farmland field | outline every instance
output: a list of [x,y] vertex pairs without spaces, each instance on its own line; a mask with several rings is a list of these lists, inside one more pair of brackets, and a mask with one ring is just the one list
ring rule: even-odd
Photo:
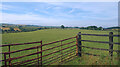
[[[43,44],[59,40],[65,39],[71,37],[76,36],[78,32],[90,34],[109,34],[109,32],[112,32],[110,31],[104,31],[92,30],[88,30],[72,29],[44,29],[46,30],[41,30],[30,32],[13,33],[2,34],[2,44],[6,44],[21,43],[32,42],[41,41],[42,39],[43,43]],[[69,61],[71,62],[64,63],[62,64],[69,65],[90,65],[95,64],[93,65],[98,65],[102,64],[103,65],[109,64],[115,64],[115,66],[118,62],[117,55],[117,53],[114,53],[114,58],[112,62],[112,63],[109,62],[109,57],[104,58],[102,57],[103,56],[109,56],[109,52],[107,51],[94,50],[85,48],[84,48],[81,50],[84,52],[88,52],[90,53],[102,55],[102,56],[101,57],[96,57],[89,55],[90,56],[86,55],[83,54],[82,57],[75,57],[74,60]],[[88,42],[82,42],[82,45],[89,46],[89,47],[104,48],[109,49],[109,44],[96,43]],[[94,36],[82,36],[82,39],[88,40],[101,41],[109,41],[109,38],[108,37]],[[11,51],[17,50],[25,48],[32,47],[37,45],[41,45],[39,44],[32,44],[28,45],[16,46],[12,47]],[[30,50],[26,52],[24,51],[21,53],[17,53],[10,55],[13,57],[21,56],[23,55],[32,53],[36,51],[35,48],[34,50]],[[33,58],[37,56],[31,56],[29,57],[28,57],[21,59],[13,61],[13,62],[18,61],[24,61],[26,59]],[[55,43],[57,44],[53,44],[46,47],[44,45],[43,49],[46,49],[52,47],[56,45],[58,45],[61,43]],[[52,51],[54,51],[59,49],[61,48],[57,48],[53,49],[54,50],[44,52],[43,54],[47,54],[51,52]],[[3,48],[2,49],[3,52],[9,51],[7,49],[7,47]],[[114,37],[114,42],[118,42],[118,38],[116,37]],[[117,50],[118,48],[117,44],[116,46],[115,44],[113,49]],[[116,31],[112,31],[114,34],[118,34],[118,32]],[[66,45],[69,46],[74,44],[69,44],[71,45]],[[74,40],[76,39],[73,39],[70,41]],[[64,42],[66,43],[69,41]],[[57,64],[56,62],[55,64]]]

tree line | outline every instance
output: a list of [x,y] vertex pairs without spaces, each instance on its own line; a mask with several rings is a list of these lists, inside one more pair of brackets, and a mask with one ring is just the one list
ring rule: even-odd
[[[70,28],[75,29],[81,29],[94,30],[104,30],[102,29],[104,28],[95,26],[81,27],[65,27],[64,25],[58,26],[48,26],[44,27],[46,26],[39,27],[41,26],[27,25],[3,25],[2,28],[4,28],[4,29],[0,29],[1,32],[2,30],[2,33],[12,33],[23,32],[27,32],[40,30],[45,29],[72,29]],[[5,29],[5,28],[6,28],[7,29]]]
[[63,29],[68,28],[74,28],[81,29],[94,30],[103,30],[103,27],[92,26],[84,27],[66,27],[63,25],[61,25],[62,30]]

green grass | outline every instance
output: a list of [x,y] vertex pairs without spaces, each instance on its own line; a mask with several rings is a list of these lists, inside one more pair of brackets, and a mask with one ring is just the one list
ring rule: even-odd
[[[29,42],[40,41],[42,40],[43,42],[43,44],[59,40],[65,39],[71,37],[76,36],[78,32],[92,34],[110,34],[108,33],[112,31],[104,31],[88,30],[72,29],[46,29],[44,30],[40,30],[32,32],[28,32],[14,33],[2,34],[2,44],[6,44],[21,43]],[[84,55],[84,53],[82,57],[75,57],[74,60],[71,61],[66,63],[62,63],[65,65],[91,65],[91,64],[95,65],[104,64],[102,65],[109,64],[110,64],[109,59],[109,57],[105,58],[102,57],[103,55],[108,56],[109,55],[108,51],[105,51],[95,50],[83,48],[82,51],[84,52],[96,54],[102,55],[101,57],[96,57],[92,56]],[[109,48],[109,44],[94,43],[88,42],[82,42],[82,45],[89,46],[89,47],[104,48],[108,49]],[[101,41],[110,41],[107,39],[109,39],[108,37],[94,36],[82,36],[82,39],[90,40]],[[11,57],[16,57],[20,56],[25,55],[36,52],[38,50],[34,49],[32,50],[22,51],[22,52],[11,54]],[[28,44],[30,45],[25,45],[13,46],[11,50],[12,51],[13,51],[26,48],[36,46],[41,44]],[[23,61],[29,59],[31,59],[37,57],[37,55],[32,55],[34,56],[31,56],[20,59],[12,61],[13,62],[19,61]],[[56,51],[61,49],[61,47],[60,47],[44,52],[43,55],[47,54],[51,52]],[[54,43],[56,44],[47,45],[49,46],[44,46],[43,49],[45,49],[56,46],[56,45],[60,45],[60,43]],[[114,53],[114,59],[112,64],[117,64],[118,60],[116,59],[118,54]],[[7,52],[8,51],[7,47],[3,48],[2,49],[3,52]],[[63,42],[64,43],[62,44],[67,43],[71,41],[75,41],[75,39],[71,39],[71,40]],[[118,38],[116,36],[114,39],[114,42],[118,42]],[[114,49],[117,50],[118,48],[118,46],[116,45],[114,45]],[[45,59],[51,56],[54,56],[55,54],[52,54],[52,55],[42,58]],[[74,44],[76,43],[74,43],[63,47],[62,48],[68,47],[69,46]],[[118,32],[113,30],[114,34],[118,34]],[[62,52],[57,52],[59,53],[56,53],[56,55],[61,53]],[[54,63],[57,64],[59,63]],[[72,48],[74,48],[73,46]],[[67,58],[66,56],[65,58]]]

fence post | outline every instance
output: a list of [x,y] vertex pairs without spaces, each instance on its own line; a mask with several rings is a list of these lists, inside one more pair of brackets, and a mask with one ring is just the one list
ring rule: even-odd
[[82,52],[82,48],[81,45],[82,47],[81,38],[81,33],[80,31],[77,35],[77,49],[78,47],[77,53],[78,51],[77,55],[81,57],[82,55],[81,50]]
[[109,35],[109,48],[110,52],[109,50],[109,54],[110,56],[112,61],[113,51],[113,32],[110,32]]
[[6,53],[4,55],[5,67],[7,67],[7,64]]
[[9,52],[8,50],[9,54],[9,60],[10,58],[9,62],[9,66],[11,66],[11,61],[10,50],[10,45],[8,46],[9,48]]
[[41,67],[42,67],[42,40],[41,42]]

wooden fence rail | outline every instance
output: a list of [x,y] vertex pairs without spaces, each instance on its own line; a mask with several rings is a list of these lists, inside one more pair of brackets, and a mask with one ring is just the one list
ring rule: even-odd
[[[3,66],[8,67],[6,66],[19,65],[28,65],[33,63],[39,65],[43,66],[41,65],[45,64],[49,65],[57,61],[61,60],[61,64],[62,63],[67,60],[68,60],[72,57],[76,56],[77,55],[81,57],[82,57],[82,54],[84,54],[96,56],[101,56],[99,55],[98,55],[87,53],[82,52],[82,48],[85,48],[97,50],[109,51],[109,54],[112,60],[113,54],[113,52],[118,52],[116,53],[120,54],[120,51],[118,50],[113,50],[113,45],[115,44],[120,45],[120,43],[113,42],[113,37],[120,37],[120,35],[113,35],[113,32],[110,32],[109,35],[103,34],[82,34],[80,31],[77,35],[77,36],[61,40],[52,42],[51,43],[43,44],[42,41],[35,42],[23,43],[14,44],[0,45],[0,47],[8,47],[8,52],[6,52],[0,53],[1,54],[5,57],[4,58],[3,60],[0,60],[0,62],[4,62]],[[109,44],[109,49],[99,48],[84,46],[83,46],[82,42],[89,42],[102,43]],[[108,42],[106,41],[98,41],[88,40],[84,40],[83,41],[82,36],[100,36],[109,37],[109,41]],[[23,45],[32,44],[36,44],[36,43],[40,44],[40,45],[32,47],[22,49],[14,51],[11,51],[12,47],[11,49],[11,46]],[[15,57],[11,57],[11,54],[18,53],[23,52],[21,51],[34,50],[32,49],[37,49],[37,52],[36,52],[29,54],[21,56]],[[37,57],[22,61],[12,62],[14,60],[20,59],[26,57],[31,56],[33,55],[37,55]],[[57,48],[59,47],[62,49],[55,51],[51,52],[47,54],[43,55],[43,52],[47,51]],[[56,46],[45,49],[43,49],[43,45],[44,46],[55,44],[56,43],[60,43],[60,45],[56,45]],[[70,40],[72,39],[76,39],[73,41],[71,41],[63,44],[64,41]],[[66,45],[68,45],[70,46],[63,48],[62,47]],[[59,54],[53,56],[53,54],[54,54],[57,53]],[[47,56],[49,56],[51,57],[43,58]],[[69,58],[64,58],[67,56],[69,56]],[[60,54],[57,52],[61,52]],[[76,50],[76,54],[75,51],[75,49]],[[68,44],[73,44],[71,45]],[[74,44],[75,43],[77,44]],[[77,51],[76,49],[77,48]],[[63,51],[64,50],[66,51]]]
[[[26,65],[37,62],[37,65],[41,65],[42,67],[42,65],[48,63],[46,62],[51,62],[52,61],[54,56],[52,56],[48,58],[43,60],[44,57],[51,55],[55,53],[57,53],[64,50],[68,49],[67,51],[63,52],[65,55],[59,54],[55,56],[57,56],[59,57],[55,57],[57,58],[53,60],[57,60],[58,62],[58,58],[62,57],[71,53],[73,53],[73,50],[73,49],[69,49],[77,45],[72,43],[75,43],[77,41],[71,41],[67,43],[63,44],[61,43],[61,45],[59,45],[46,49],[42,49],[43,46],[51,45],[52,44],[57,43],[72,39],[76,38],[77,37],[72,37],[70,38],[69,38],[53,42],[45,44],[42,44],[42,41],[36,42],[23,43],[13,44],[1,45],[0,47],[9,47],[8,50],[8,52],[6,52],[0,53],[0,54],[4,55],[4,59],[2,60],[0,60],[0,62],[4,62],[3,66],[8,67],[6,66],[19,65]],[[27,48],[14,51],[10,51],[11,47],[10,46],[24,45],[31,44],[37,44],[35,43],[40,43],[41,45],[36,46]],[[36,52],[29,54],[17,57],[11,57],[10,55],[16,53],[23,52],[21,51],[34,50],[32,49],[37,49],[37,52]],[[70,44],[74,44],[65,48],[60,49],[60,50],[49,53],[44,55],[42,54],[43,52],[51,50],[62,46],[69,45]],[[34,58],[23,61],[11,62],[14,60],[20,59],[25,57],[32,56],[33,55],[37,55],[37,58]],[[44,60],[45,63],[43,63]],[[40,47],[40,52],[39,50]],[[75,52],[75,47],[74,50]],[[72,52],[70,52],[71,50]],[[9,58],[8,56],[9,55]],[[34,61],[35,60],[37,61]]]

